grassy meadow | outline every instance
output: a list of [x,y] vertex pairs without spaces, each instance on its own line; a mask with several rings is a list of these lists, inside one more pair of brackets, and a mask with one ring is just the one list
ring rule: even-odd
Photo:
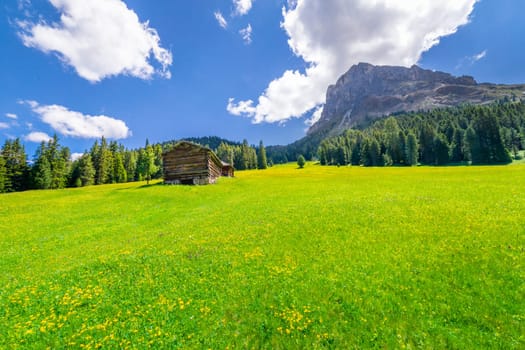
[[65,348],[209,348],[213,349],[254,348],[279,349],[302,348],[388,348],[524,349],[525,341],[525,165],[494,167],[393,168],[325,167],[309,164],[302,170],[291,164],[262,171],[238,172],[233,179],[222,178],[217,185],[194,187],[136,183],[51,191],[35,191],[0,195],[0,348],[58,349]]

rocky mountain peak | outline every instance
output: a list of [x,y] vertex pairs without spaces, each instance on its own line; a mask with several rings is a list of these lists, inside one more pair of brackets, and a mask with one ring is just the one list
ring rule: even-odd
[[489,103],[505,97],[524,97],[525,85],[510,85],[478,84],[473,77],[468,76],[456,77],[448,73],[423,69],[415,65],[411,67],[387,66],[376,66],[366,63],[360,63],[353,66],[337,80],[335,84],[328,87],[326,98],[326,102],[321,119],[310,128],[309,134],[321,131],[334,134],[360,123],[368,119],[373,119],[394,113],[423,110],[430,110],[435,108],[456,106],[460,104],[480,104]]

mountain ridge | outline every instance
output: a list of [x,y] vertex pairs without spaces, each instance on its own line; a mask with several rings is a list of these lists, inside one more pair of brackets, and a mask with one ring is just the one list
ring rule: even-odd
[[445,72],[426,70],[414,64],[411,68],[395,66],[377,66],[367,63],[360,63],[353,66],[332,85],[328,87],[326,95],[326,102],[320,119],[309,128],[307,135],[321,134],[326,135],[337,135],[343,131],[366,121],[374,120],[381,117],[402,112],[408,112],[427,111],[438,108],[454,107],[463,104],[471,104],[475,105],[491,103],[505,98],[520,99],[525,97],[525,84],[516,84],[510,85],[486,83],[478,83],[472,76],[463,76],[457,77]]

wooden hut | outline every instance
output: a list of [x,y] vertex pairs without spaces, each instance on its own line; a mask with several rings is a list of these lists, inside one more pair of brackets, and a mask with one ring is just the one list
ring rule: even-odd
[[170,150],[163,154],[164,183],[169,184],[184,184],[195,185],[214,184],[223,172],[223,166],[222,162],[212,150],[190,142],[183,141],[178,143]]
[[233,166],[228,163],[224,162],[222,162],[222,169],[221,176],[228,177],[234,177],[234,170]]

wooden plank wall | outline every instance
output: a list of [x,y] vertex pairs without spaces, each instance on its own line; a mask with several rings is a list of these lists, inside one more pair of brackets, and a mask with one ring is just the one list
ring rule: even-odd
[[165,183],[175,183],[202,184],[215,183],[217,179],[221,176],[222,168],[222,163],[218,157],[210,150],[190,143],[182,143],[175,146],[173,150],[166,152],[163,156],[164,177]]
[[217,179],[221,176],[222,170],[222,164],[223,163],[219,164],[213,159],[211,154],[208,154],[208,165],[210,173],[209,172],[210,179],[210,183],[215,183]]
[[188,180],[194,178],[201,178],[209,176],[207,150],[198,146],[194,146],[187,144],[189,145],[182,145],[165,154],[163,162],[164,170],[164,178],[166,182],[178,180]]

